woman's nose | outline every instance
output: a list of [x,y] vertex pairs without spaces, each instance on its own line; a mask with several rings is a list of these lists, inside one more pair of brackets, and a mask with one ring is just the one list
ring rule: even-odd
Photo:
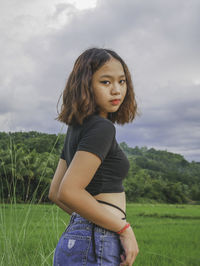
[[120,85],[118,84],[114,84],[112,89],[112,93],[116,94],[120,94]]

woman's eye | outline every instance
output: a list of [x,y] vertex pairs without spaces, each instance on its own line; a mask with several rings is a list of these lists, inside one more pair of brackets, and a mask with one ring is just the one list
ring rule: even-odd
[[110,81],[104,80],[106,81],[102,81],[100,82],[107,85],[110,84]]
[[[111,82],[107,80],[103,80],[105,81],[100,81],[102,84],[109,85]],[[123,84],[127,81],[124,79],[119,81],[120,84]]]
[[120,80],[120,83],[123,84],[127,81],[125,80]]

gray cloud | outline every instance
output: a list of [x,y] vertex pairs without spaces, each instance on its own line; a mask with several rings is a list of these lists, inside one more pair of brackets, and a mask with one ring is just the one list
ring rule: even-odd
[[[118,142],[125,141],[132,146],[148,146],[180,153],[190,160],[199,160],[200,151],[199,134],[200,66],[199,39],[198,28],[200,20],[199,15],[200,2],[196,0],[188,1],[177,0],[165,2],[156,0],[146,1],[99,0],[95,8],[81,11],[65,1],[60,2],[51,0],[42,2],[36,1],[32,3],[22,0],[19,8],[13,0],[11,4],[4,4],[1,27],[1,47],[0,115],[0,130],[8,131],[25,130],[36,130],[44,132],[57,133],[63,125],[54,120],[56,116],[56,104],[77,56],[85,49],[92,46],[107,47],[116,50],[126,61],[131,71],[139,107],[142,115],[129,125],[118,126],[117,136]],[[10,15],[5,16],[6,12]]]
[[135,145],[141,146],[154,147],[160,149],[165,149],[174,152],[183,154],[186,158],[190,158],[190,160],[198,160],[200,153],[199,145],[200,133],[200,121],[199,117],[200,111],[200,94],[196,94],[200,91],[200,86],[188,86],[185,88],[188,92],[188,98],[184,94],[174,98],[171,96],[172,101],[170,103],[170,97],[167,97],[168,102],[164,94],[162,98],[160,97],[161,101],[151,101],[152,104],[143,109],[141,117],[136,119],[135,123],[128,125],[125,131],[120,127],[120,132],[117,138],[121,141],[128,139],[129,145],[134,147]]

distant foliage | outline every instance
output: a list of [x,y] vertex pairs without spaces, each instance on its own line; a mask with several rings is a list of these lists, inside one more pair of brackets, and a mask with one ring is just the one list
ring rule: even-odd
[[[65,134],[49,134],[32,131],[30,132],[18,132],[10,133],[0,132],[0,200],[6,202],[10,202],[14,201],[19,202],[43,202],[48,201],[48,192],[51,181],[55,172],[64,142]],[[171,203],[200,203],[200,163],[192,161],[191,163],[184,159],[182,155],[161,150],[149,149],[146,147],[140,147],[131,148],[123,141],[120,146],[127,156],[130,163],[130,168],[127,176],[124,180],[124,186],[128,202],[152,201]]]
[[134,148],[129,147],[125,142],[119,144],[128,157],[130,164],[129,174],[124,183],[127,194],[127,199],[130,201],[137,201],[142,199],[140,198],[145,198],[155,200],[160,202],[175,203],[184,203],[196,201],[200,201],[200,163],[192,161],[190,164],[182,155],[160,150],[155,150],[154,148],[148,149],[146,147],[138,148],[137,146]]

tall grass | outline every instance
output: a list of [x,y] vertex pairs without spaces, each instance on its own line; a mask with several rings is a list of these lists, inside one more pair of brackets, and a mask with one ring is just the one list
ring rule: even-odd
[[[1,222],[0,231],[1,235],[0,248],[0,265],[52,265],[52,259],[55,246],[59,235],[58,224],[60,223],[58,213],[58,209],[54,206],[47,206],[28,204],[27,205],[21,204],[7,205],[1,206]],[[66,221],[67,223],[67,216]]]
[[[41,182],[45,176],[49,158],[53,151],[61,133],[63,128],[63,125],[52,148],[48,158],[47,157],[46,165],[40,176],[35,190],[27,204],[17,204],[16,189],[18,180],[15,169],[17,164],[14,141],[9,134],[9,146],[8,153],[10,154],[11,176],[11,182],[8,182],[7,174],[5,164],[0,157],[6,180],[8,195],[4,195],[3,184],[0,188],[0,265],[52,265],[52,258],[55,246],[55,235],[52,234],[53,231],[58,237],[58,223],[59,225],[58,209],[54,206],[42,206],[38,204],[46,191],[43,191],[39,200],[35,199]],[[9,199],[9,204],[4,202],[4,198]],[[46,228],[43,227],[45,223]],[[49,189],[48,185],[46,189]]]

